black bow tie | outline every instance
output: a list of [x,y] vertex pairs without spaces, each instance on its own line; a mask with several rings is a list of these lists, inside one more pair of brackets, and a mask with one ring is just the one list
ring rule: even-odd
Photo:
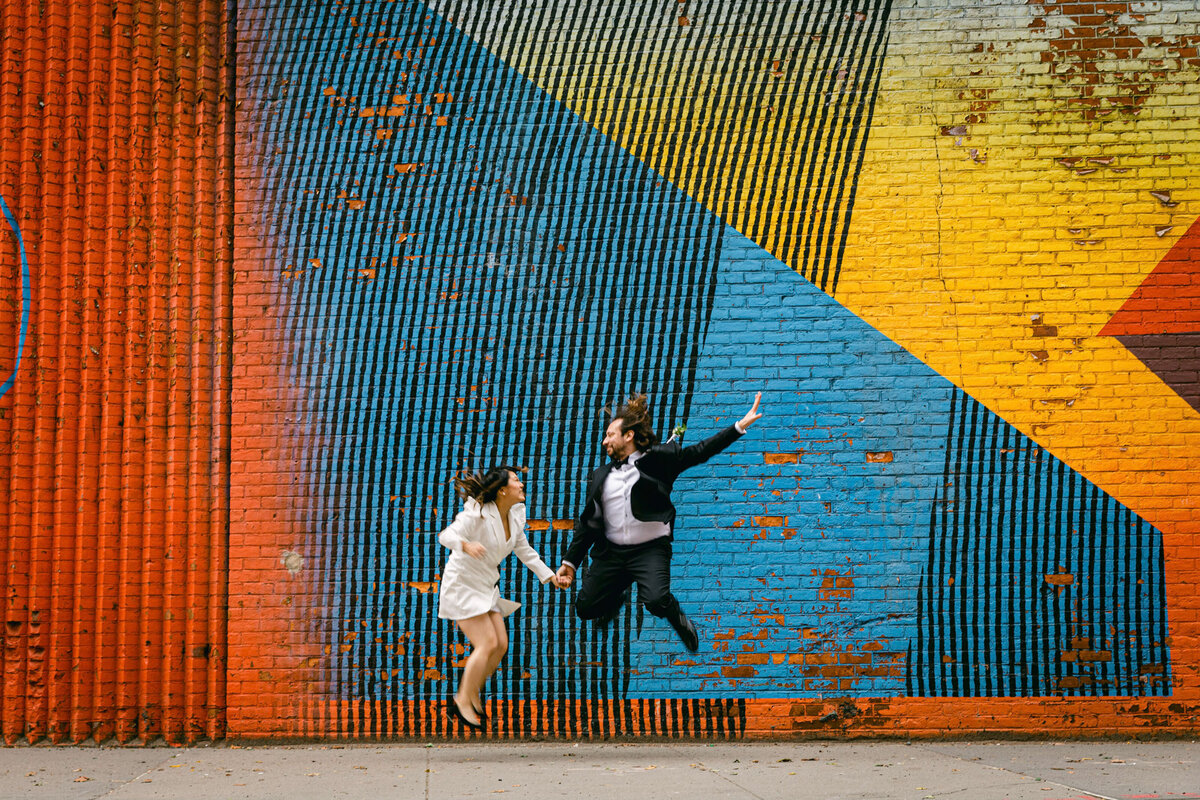
[[629,458],[628,456],[615,462],[615,467],[625,466],[630,464]]

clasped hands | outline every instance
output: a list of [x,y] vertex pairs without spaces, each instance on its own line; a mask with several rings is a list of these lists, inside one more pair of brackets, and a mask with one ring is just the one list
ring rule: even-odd
[[575,569],[567,564],[563,564],[550,581],[560,588],[565,589],[569,587],[573,582],[575,574]]

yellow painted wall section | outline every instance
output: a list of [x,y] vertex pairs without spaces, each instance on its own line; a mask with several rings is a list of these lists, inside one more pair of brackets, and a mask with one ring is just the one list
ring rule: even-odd
[[898,12],[882,83],[837,297],[842,303],[1165,532],[1194,531],[1200,452],[1188,445],[1200,431],[1200,415],[1113,337],[1098,334],[1200,213],[1200,154],[1194,109],[1200,106],[1200,73],[1192,51],[1200,13],[1193,4],[1163,3],[1157,14],[1135,15],[1134,4],[1095,4],[1096,15],[1069,14],[1081,5],[962,4],[939,13]]

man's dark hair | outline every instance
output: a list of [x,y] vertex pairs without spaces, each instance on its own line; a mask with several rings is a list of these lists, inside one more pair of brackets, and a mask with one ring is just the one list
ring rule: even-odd
[[659,438],[653,429],[646,394],[636,393],[630,395],[623,404],[619,405],[611,414],[610,422],[620,419],[622,434],[633,430],[634,436],[634,446],[639,450],[643,450],[659,442]]
[[498,465],[492,467],[483,473],[476,473],[465,470],[454,477],[454,484],[460,496],[473,498],[482,505],[494,501],[500,489],[507,485],[510,479],[510,473],[517,474],[525,472],[526,468],[522,466],[504,465]]

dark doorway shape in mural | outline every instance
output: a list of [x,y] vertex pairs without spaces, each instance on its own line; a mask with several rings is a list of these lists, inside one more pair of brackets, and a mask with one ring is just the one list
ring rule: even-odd
[[928,560],[922,572],[917,611],[918,627],[908,654],[907,692],[911,696],[965,697],[1147,695],[1170,695],[1164,567],[1161,533],[964,393],[954,392],[949,417],[943,487],[930,506]]

